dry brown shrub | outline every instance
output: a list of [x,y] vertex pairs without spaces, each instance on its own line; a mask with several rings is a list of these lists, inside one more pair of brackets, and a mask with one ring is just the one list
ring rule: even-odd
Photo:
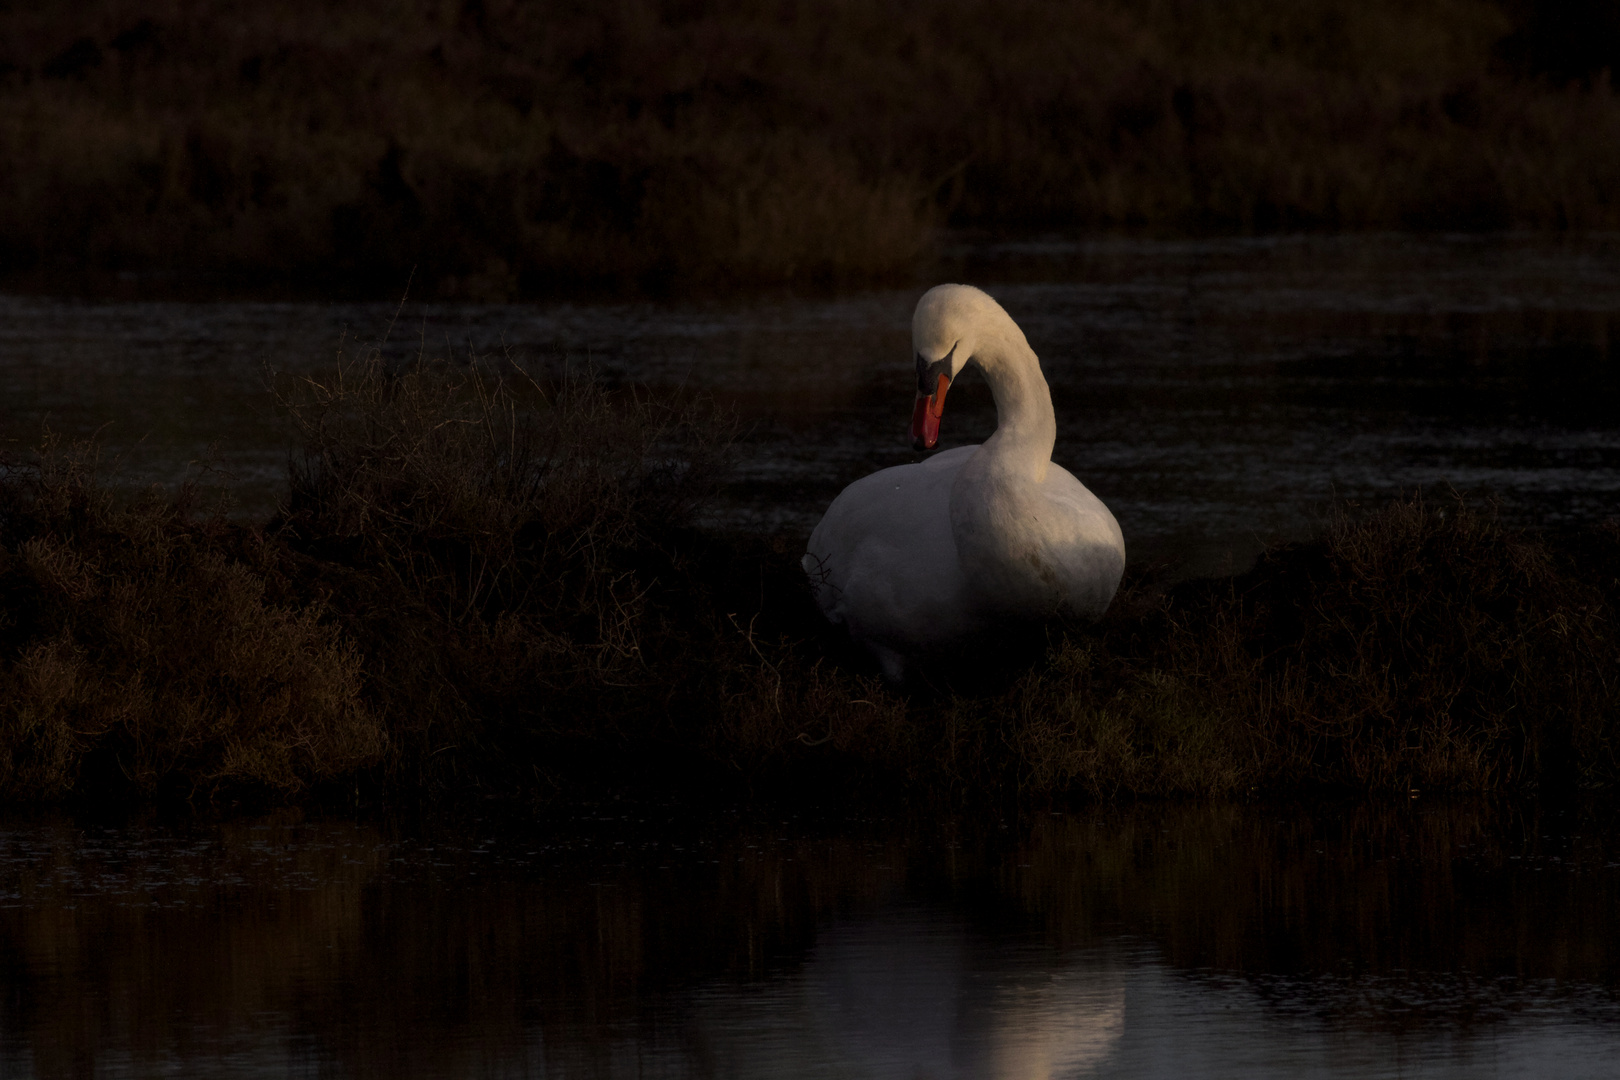
[[1613,598],[1594,586],[1614,552],[1575,563],[1549,541],[1505,527],[1492,508],[1414,496],[1359,517],[1340,512],[1322,541],[1268,551],[1253,570],[1227,583],[1192,585],[1168,596],[1159,626],[1127,645],[1134,663],[1186,683],[1220,725],[1224,739],[1254,746],[1252,778],[1270,785],[1313,782],[1386,790],[1490,790],[1540,785],[1545,791],[1612,783],[1617,779],[1611,734],[1619,712],[1611,669],[1616,650]]
[[5,529],[10,550],[0,564],[0,590],[9,612],[0,659],[0,784],[10,797],[54,797],[73,790],[90,755],[101,757],[100,779],[147,792],[212,790],[223,785],[291,793],[380,761],[388,737],[361,700],[360,657],[316,604],[285,602],[269,594],[281,568],[251,533],[216,518],[193,518],[187,491],[172,499],[154,491],[123,505],[97,481],[93,449],[47,445],[36,468],[12,470]]
[[873,675],[854,675],[786,639],[761,643],[750,628],[732,622],[735,633],[721,637],[720,666],[716,687],[717,714],[702,733],[709,752],[745,774],[756,775],[807,761],[841,760],[863,770],[890,770],[917,775],[924,766],[923,729],[908,713],[907,703]]
[[371,693],[418,766],[443,753],[442,767],[455,769],[463,755],[504,757],[516,769],[543,768],[548,754],[533,739],[611,739],[620,724],[642,729],[674,680],[668,664],[688,660],[676,610],[685,609],[682,530],[712,488],[727,454],[730,422],[705,403],[670,403],[629,392],[614,396],[592,379],[569,376],[544,384],[516,369],[423,362],[393,371],[373,352],[341,367],[330,379],[289,384],[284,400],[306,440],[294,465],[289,502],[274,530],[275,539],[305,557],[311,579],[330,592],[337,617],[364,652]]

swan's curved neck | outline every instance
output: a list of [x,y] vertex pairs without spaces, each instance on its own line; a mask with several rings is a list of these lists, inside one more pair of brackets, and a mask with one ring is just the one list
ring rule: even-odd
[[984,452],[990,454],[998,467],[1044,481],[1055,442],[1056,423],[1049,387],[1041,371],[1038,359],[1016,326],[1010,331],[980,345],[972,358],[989,383],[997,408],[998,426],[994,436],[984,444]]

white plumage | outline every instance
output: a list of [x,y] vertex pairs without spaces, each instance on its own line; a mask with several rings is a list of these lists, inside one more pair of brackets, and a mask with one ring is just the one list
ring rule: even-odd
[[1051,461],[1056,425],[1050,394],[1037,357],[1014,321],[991,297],[970,285],[939,285],[921,297],[912,320],[919,384],[911,435],[920,450],[933,447],[947,388],[968,363],[981,369],[997,405],[998,429],[983,445],[955,448],[915,464],[881,470],[850,485],[836,498],[813,533],[802,561],[821,610],[877,659],[890,682],[902,682],[909,667],[931,654],[954,652],[1008,625],[1064,616],[1096,619],[1104,613],[1122,578],[1125,556],[1121,530],[1108,508],[1068,472]]

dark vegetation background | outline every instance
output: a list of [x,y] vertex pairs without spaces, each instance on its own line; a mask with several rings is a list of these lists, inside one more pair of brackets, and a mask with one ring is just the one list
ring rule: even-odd
[[1620,56],[1620,14],[1604,0],[770,0],[555,2],[360,0],[330,3],[93,0],[73,5],[5,3],[0,20],[0,274],[105,287],[107,275],[204,274],[208,281],[395,294],[414,265],[417,290],[492,298],[554,290],[869,278],[910,272],[943,225],[981,230],[1614,227],[1620,224],[1620,110],[1610,76]]

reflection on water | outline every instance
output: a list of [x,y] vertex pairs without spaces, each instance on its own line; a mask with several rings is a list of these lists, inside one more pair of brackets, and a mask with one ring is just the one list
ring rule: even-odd
[[400,824],[281,816],[220,823],[12,818],[0,824],[0,1069],[8,1076],[434,1076],[765,1077],[1600,1076],[1620,1049],[1616,920],[1620,880],[1615,821],[1510,805],[1356,806],[1313,814],[1272,807],[1145,807],[979,827],[957,822],[816,821],[742,815],[706,817],[614,805],[563,821]]
[[[1195,568],[1218,569],[1265,541],[1310,531],[1319,507],[1334,496],[1375,501],[1421,485],[1496,490],[1519,522],[1580,522],[1614,515],[1620,490],[1620,238],[1346,236],[1188,241],[1119,240],[965,248],[939,274],[988,286],[1024,327],[1052,382],[1060,429],[1056,457],[1107,501],[1123,524],[1134,558],[1187,557]],[[588,362],[611,379],[712,390],[751,422],[720,523],[805,534],[839,488],[868,471],[909,459],[909,314],[920,287],[825,297],[758,296],[728,301],[471,306],[383,304],[96,304],[0,297],[0,439],[32,442],[43,419],[69,434],[98,430],[133,473],[171,479],[217,444],[220,464],[239,478],[246,513],[273,506],[285,462],[284,437],[263,384],[263,367],[304,372],[328,363],[342,341],[389,339],[390,353],[508,354],[531,363]],[[971,374],[952,395],[942,445],[981,440],[994,426],[987,389]]]
[[1119,966],[1085,957],[1064,958],[1045,950],[988,947],[967,925],[932,911],[903,909],[830,925],[819,934],[801,969],[756,988],[702,995],[692,1012],[692,1026],[707,1051],[705,1065],[716,1074],[739,1077],[841,1075],[908,1080],[914,1077],[981,1077],[990,1080],[1030,1080],[1087,1075],[1114,1056],[1125,1027],[1125,977]]

